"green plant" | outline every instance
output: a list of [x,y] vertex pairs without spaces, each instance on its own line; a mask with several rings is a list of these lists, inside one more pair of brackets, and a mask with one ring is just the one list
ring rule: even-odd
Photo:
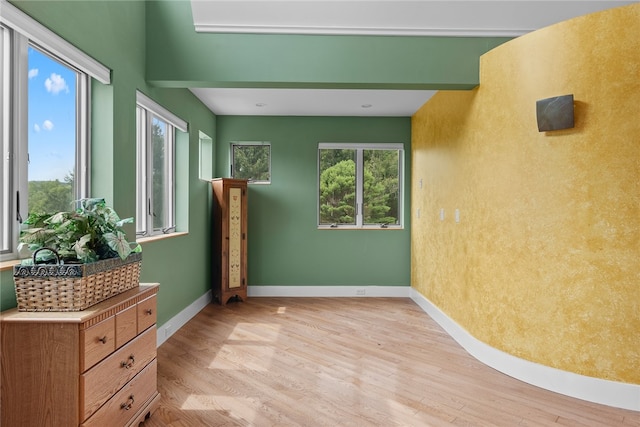
[[[76,211],[51,214],[30,214],[25,223],[30,227],[21,231],[18,250],[22,253],[25,247],[32,253],[41,248],[49,248],[55,250],[64,262],[77,262],[86,263],[104,259],[119,257],[125,260],[131,252],[141,252],[140,244],[133,245],[126,240],[123,224],[133,223],[133,218],[120,219],[115,210],[105,204],[105,200],[100,198],[80,199],[80,206]],[[55,258],[54,254],[49,251],[39,251],[37,261],[46,262]]]

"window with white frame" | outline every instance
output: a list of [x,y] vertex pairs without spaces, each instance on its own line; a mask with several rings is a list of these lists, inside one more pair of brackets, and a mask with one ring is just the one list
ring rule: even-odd
[[251,183],[260,183],[267,184],[271,182],[271,146],[269,142],[233,142],[231,145],[231,167],[232,177],[238,179],[246,179]]
[[176,231],[175,204],[175,144],[177,131],[187,132],[187,123],[142,93],[137,91],[137,183],[136,234],[141,237],[172,233]]
[[17,259],[17,243],[21,227],[28,226],[29,215],[50,213],[74,209],[74,201],[89,196],[89,148],[90,86],[92,77],[105,85],[110,83],[110,71],[106,68],[5,1],[1,0],[3,12],[0,18],[0,42],[2,46],[0,60],[0,94],[2,98],[2,113],[0,117],[0,131],[2,152],[0,196],[2,203],[2,220],[0,224],[0,260]]
[[318,143],[318,224],[320,228],[402,228],[402,187],[403,165],[403,144]]

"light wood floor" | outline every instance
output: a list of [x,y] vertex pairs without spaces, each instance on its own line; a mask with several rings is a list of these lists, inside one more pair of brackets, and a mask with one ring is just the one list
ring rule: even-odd
[[493,370],[471,357],[411,300],[398,298],[250,298],[246,303],[232,303],[226,307],[209,305],[158,349],[158,382],[162,399],[159,409],[142,425],[147,427],[244,426],[530,426],[640,426],[640,412],[617,409],[570,398],[531,386]]

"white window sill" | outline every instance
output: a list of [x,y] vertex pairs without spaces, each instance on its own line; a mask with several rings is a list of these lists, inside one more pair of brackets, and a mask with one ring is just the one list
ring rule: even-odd
[[390,225],[386,227],[376,226],[366,226],[360,227],[345,225],[341,225],[336,227],[326,226],[318,226],[317,229],[320,230],[402,230],[405,228],[402,226],[392,226]]
[[136,242],[142,244],[157,241],[176,237],[180,237],[188,235],[188,232],[173,232],[175,233],[162,234],[145,237],[141,237],[136,239]]

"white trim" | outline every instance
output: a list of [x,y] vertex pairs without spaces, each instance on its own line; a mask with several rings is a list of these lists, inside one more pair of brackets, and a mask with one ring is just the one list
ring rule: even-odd
[[389,143],[367,142],[359,143],[347,142],[343,143],[337,142],[318,142],[318,149],[351,149],[356,150],[360,149],[365,150],[404,150],[405,148],[403,143]]
[[157,329],[157,348],[161,345],[172,335],[196,315],[212,301],[212,291],[210,290],[197,299],[192,303]]
[[163,120],[169,123],[183,132],[187,132],[188,126],[187,122],[183,120],[138,90],[136,92],[136,103],[147,111],[149,111]]
[[546,366],[519,358],[494,348],[476,339],[443,312],[419,292],[412,288],[410,297],[416,303],[471,355],[483,363],[505,374],[522,381],[557,393],[592,402],[625,409],[640,411],[640,385],[605,380],[581,375]]
[[248,286],[248,297],[399,297],[406,298],[410,297],[411,288],[408,286],[375,286],[370,286]]
[[111,71],[106,67],[68,42],[51,31],[5,0],[0,0],[0,9],[2,9],[0,16],[0,22],[20,33],[26,36],[31,41],[46,49],[49,52],[69,63],[77,67],[82,71],[104,84],[111,84]]
[[518,37],[534,30],[535,29],[485,29],[479,28],[475,29],[437,28],[375,28],[353,27],[294,26],[278,25],[228,25],[206,24],[198,24],[194,26],[196,32],[207,33],[228,33],[251,34],[290,34],[313,35],[362,35],[385,36],[431,36],[454,37]]

